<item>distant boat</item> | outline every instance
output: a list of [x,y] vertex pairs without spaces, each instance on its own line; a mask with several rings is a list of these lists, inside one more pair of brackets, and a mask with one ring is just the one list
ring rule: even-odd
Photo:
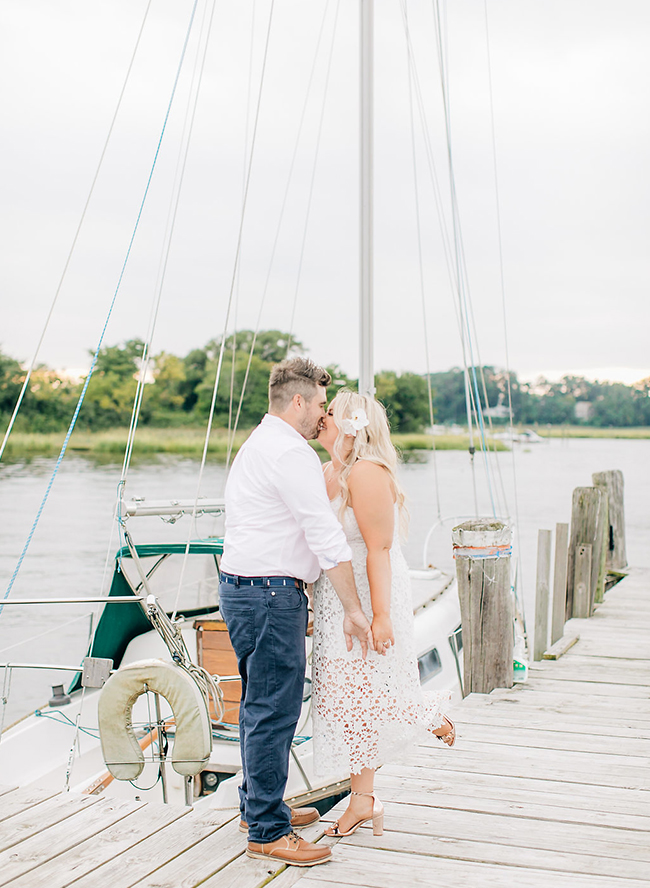
[[520,432],[510,429],[510,430],[494,435],[495,439],[509,445],[520,444],[533,444],[548,443],[548,439],[541,436],[531,428]]

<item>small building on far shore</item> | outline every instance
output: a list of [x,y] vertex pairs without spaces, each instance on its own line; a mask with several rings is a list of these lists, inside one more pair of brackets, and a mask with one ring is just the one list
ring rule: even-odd
[[577,401],[574,408],[575,419],[580,422],[587,422],[591,419],[593,412],[593,403],[588,401]]

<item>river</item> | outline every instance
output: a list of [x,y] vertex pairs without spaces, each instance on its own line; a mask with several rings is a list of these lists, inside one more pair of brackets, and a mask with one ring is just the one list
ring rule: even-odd
[[[628,563],[636,567],[650,567],[650,440],[580,439],[552,439],[544,443],[492,455],[489,486],[482,454],[475,455],[473,471],[467,452],[420,453],[400,467],[400,478],[406,492],[410,516],[410,532],[404,548],[411,566],[421,567],[423,542],[439,515],[447,519],[433,535],[426,560],[444,568],[453,569],[449,531],[458,518],[475,514],[474,486],[480,515],[502,514],[510,514],[516,526],[519,584],[523,597],[530,635],[533,620],[537,532],[541,528],[554,529],[557,522],[569,522],[573,488],[591,485],[591,472],[620,468],[624,473]],[[120,465],[72,453],[63,462],[12,591],[12,598],[98,595],[110,580],[111,558],[119,544],[112,519]],[[85,652],[91,607],[74,605],[59,608],[6,606],[0,615],[0,661],[77,664]],[[54,458],[34,458],[0,465],[0,505],[3,522],[0,549],[0,570],[4,591],[28,536],[54,466]],[[199,463],[194,459],[166,455],[133,462],[125,495],[155,498],[193,498],[196,494]],[[41,672],[36,679],[16,672],[4,726],[47,700],[56,673]],[[137,542],[171,538],[184,540],[188,532],[186,520],[170,527],[155,519],[136,519],[130,528]],[[202,493],[220,496],[224,480],[224,466],[212,461],[205,468]],[[202,518],[197,528],[201,536],[216,531],[212,518]]]

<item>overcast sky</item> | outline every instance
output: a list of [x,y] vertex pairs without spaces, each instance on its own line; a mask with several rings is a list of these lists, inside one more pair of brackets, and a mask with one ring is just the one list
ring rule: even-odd
[[[648,336],[650,276],[650,1],[642,0],[457,0],[441,5],[447,52],[453,162],[470,296],[482,362],[506,366],[506,325],[510,366],[523,378],[572,372],[629,382],[650,375]],[[341,0],[335,29],[336,0],[275,0],[265,77],[243,229],[236,309],[229,326],[254,327],[261,309],[261,327],[289,330],[296,291],[295,333],[316,359],[357,374],[357,118],[358,0]],[[3,306],[0,349],[24,362],[31,360],[59,282],[104,144],[147,5],[146,0],[2,0],[0,7],[0,296]],[[271,0],[217,2],[152,348],[182,355],[222,334],[233,274],[247,158]],[[462,364],[461,344],[417,105],[412,138],[405,35],[400,0],[376,0],[376,369],[424,371],[443,370]],[[80,236],[39,359],[59,369],[88,366],[88,350],[96,347],[118,281],[158,143],[194,0],[152,0],[125,96]],[[157,288],[177,162],[206,4],[201,0],[145,208],[105,337],[105,345],[146,334]],[[408,0],[410,33],[446,223],[449,231],[449,176],[431,0]],[[427,333],[425,337],[419,272],[413,154],[416,159]],[[291,181],[288,177],[314,58],[315,64]],[[501,222],[505,319],[501,285],[497,195]],[[285,193],[286,203],[273,263],[271,258]],[[490,106],[494,111],[497,193]],[[314,183],[308,225],[306,219],[312,173]],[[324,91],[331,46],[331,74]]]

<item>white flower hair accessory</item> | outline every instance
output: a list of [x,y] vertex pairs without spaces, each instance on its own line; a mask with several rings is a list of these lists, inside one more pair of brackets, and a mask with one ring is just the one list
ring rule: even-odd
[[357,432],[369,425],[369,420],[366,413],[363,408],[359,408],[354,410],[349,418],[342,419],[342,429],[345,435],[357,436]]

